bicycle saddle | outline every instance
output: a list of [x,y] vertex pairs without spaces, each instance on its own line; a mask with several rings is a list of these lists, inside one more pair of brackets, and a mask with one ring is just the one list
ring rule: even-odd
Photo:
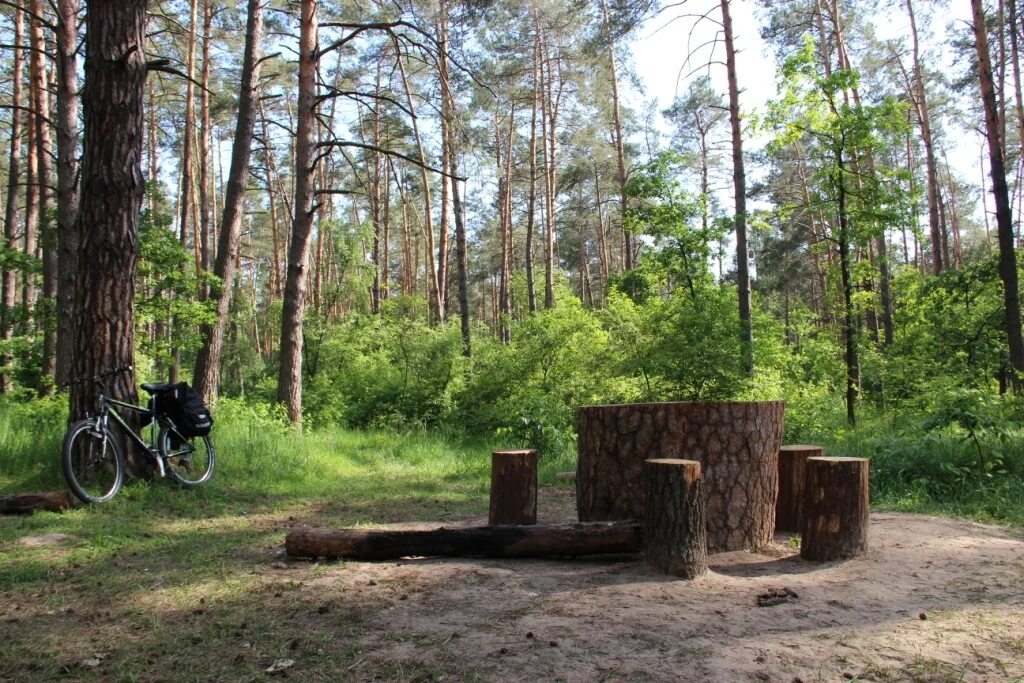
[[173,389],[173,385],[170,383],[164,382],[162,383],[146,383],[140,384],[141,388],[151,394],[169,391]]

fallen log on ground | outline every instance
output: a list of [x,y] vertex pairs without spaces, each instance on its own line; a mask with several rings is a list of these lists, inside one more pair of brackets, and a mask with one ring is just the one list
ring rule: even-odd
[[422,530],[362,529],[334,529],[295,527],[286,534],[285,547],[288,555],[294,557],[321,557],[363,560],[381,560],[412,556],[461,556],[501,558],[558,557],[604,554],[637,553],[642,549],[642,525],[637,522],[592,522],[579,524],[517,526],[509,525]]
[[71,494],[66,491],[27,493],[0,495],[0,514],[28,514],[38,510],[58,512],[73,507],[75,502]]

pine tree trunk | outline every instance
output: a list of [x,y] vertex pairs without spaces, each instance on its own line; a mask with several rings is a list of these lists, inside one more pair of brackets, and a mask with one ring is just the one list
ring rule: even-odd
[[[75,292],[76,327],[73,375],[82,377],[133,365],[135,340],[134,293],[139,248],[138,223],[145,188],[141,167],[144,140],[143,109],[146,75],[146,0],[89,0],[87,14],[85,80],[83,92],[84,129],[81,168],[81,201],[76,230],[82,236],[78,275]],[[96,406],[96,387],[86,383],[72,386],[70,419],[81,419]],[[126,372],[107,380],[111,396],[131,403],[137,400],[133,372]],[[149,458],[136,459],[127,451],[134,472],[142,477],[151,473]]]
[[508,558],[541,557],[567,557],[600,554],[637,553],[642,548],[642,525],[634,522],[600,523],[585,524],[468,527],[421,530],[405,530],[331,529],[295,527],[286,534],[285,545],[287,554],[292,557],[311,557],[346,558],[367,561],[401,558],[407,556],[458,556]]
[[78,22],[79,0],[62,0],[58,3],[57,46],[57,199],[58,249],[56,380],[58,384],[70,378],[74,346],[73,333],[75,287],[80,241],[76,226],[80,198],[78,180],[79,162],[77,157],[79,137],[78,128],[79,95],[78,72]]
[[751,295],[749,273],[746,220],[746,193],[745,170],[742,145],[742,134],[739,104],[739,97],[731,16],[729,9],[729,0],[721,0],[722,23],[725,46],[729,94],[729,112],[732,135],[732,150],[735,211],[734,223],[736,235],[737,283],[742,364],[747,374],[753,374],[753,344],[751,310]]
[[214,272],[221,281],[220,291],[210,292],[215,302],[216,320],[212,325],[203,325],[202,332],[204,342],[197,354],[193,383],[207,402],[212,402],[218,394],[221,355],[230,306],[244,210],[245,194],[248,178],[255,118],[256,101],[262,50],[262,14],[263,0],[249,0],[245,45],[243,59],[236,127],[220,232]]
[[[54,380],[56,365],[56,332],[57,264],[58,258],[56,234],[51,225],[51,159],[52,153],[50,123],[51,109],[46,65],[47,50],[42,23],[33,18],[30,22],[30,66],[33,115],[36,119],[36,145],[38,196],[39,206],[37,232],[42,260],[43,289],[35,317],[43,338],[40,373],[44,379],[40,388],[44,394],[52,389],[47,380]],[[43,0],[31,0],[32,13],[39,18],[43,16]]]
[[643,461],[652,458],[686,459],[701,462],[708,499],[708,549],[712,552],[758,547],[772,541],[777,485],[777,459],[782,437],[785,403],[781,401],[761,402],[691,402],[593,406],[581,407],[578,425],[577,508],[580,521],[644,519]]
[[700,462],[675,459],[651,459],[644,462],[645,488],[644,555],[646,563],[659,572],[687,579],[695,578],[707,572],[707,525],[706,498]]
[[[10,128],[10,144],[8,162],[7,192],[5,210],[5,246],[12,251],[17,251],[19,182],[21,159],[21,146],[23,115],[17,107],[22,106],[22,90],[23,62],[21,50],[14,50],[12,69],[12,103],[15,108],[12,112]],[[12,268],[4,268],[2,272],[2,301],[0,307],[0,342],[10,340],[13,334],[14,312],[17,301],[17,272]],[[13,15],[15,44],[21,45],[24,40],[24,22],[23,13],[19,10],[14,10]],[[9,386],[6,371],[10,363],[10,357],[0,353],[0,393],[7,393]]]
[[316,90],[316,76],[318,57],[317,0],[302,0],[300,7],[299,75],[299,94],[297,132],[295,142],[295,189],[294,212],[282,313],[281,340],[281,360],[278,384],[278,400],[285,405],[292,424],[302,424],[302,367],[303,323],[309,264],[310,240],[312,230],[314,191],[314,174]]
[[1006,178],[1004,151],[1005,147],[1000,137],[999,116],[990,60],[984,11],[981,0],[971,0],[973,12],[973,23],[979,66],[978,70],[981,96],[985,114],[986,132],[990,160],[992,187],[996,208],[997,235],[999,247],[999,271],[1004,291],[1004,320],[1008,343],[1008,355],[1011,372],[1011,384],[1015,392],[1019,392],[1024,382],[1024,339],[1022,335],[1017,263],[1014,244],[1013,223]]
[[821,562],[852,558],[866,552],[868,543],[869,505],[869,475],[868,460],[857,458],[812,457],[806,460],[806,486],[801,541],[801,558]]

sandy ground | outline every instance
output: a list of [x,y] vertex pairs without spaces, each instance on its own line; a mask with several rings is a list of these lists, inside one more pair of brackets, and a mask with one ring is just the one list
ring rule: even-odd
[[[818,564],[802,561],[786,536],[760,553],[736,552],[711,556],[711,572],[696,581],[677,580],[648,571],[638,557],[555,561],[537,560],[422,559],[380,563],[343,562],[317,565],[315,573],[298,562],[277,563],[280,573],[304,574],[305,588],[352,609],[365,610],[366,622],[359,648],[365,655],[345,672],[346,680],[372,679],[382,664],[397,672],[433,670],[447,680],[532,681],[1003,681],[1024,680],[1024,535],[995,527],[950,519],[877,512],[871,518],[869,554],[849,562]],[[549,523],[575,521],[571,490],[544,489],[539,521]],[[758,597],[773,591],[784,598],[778,605],[759,606]]]

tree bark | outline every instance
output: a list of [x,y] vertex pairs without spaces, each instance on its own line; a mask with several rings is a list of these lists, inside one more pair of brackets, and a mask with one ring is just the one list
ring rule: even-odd
[[529,525],[536,524],[537,512],[537,450],[499,450],[492,453],[489,525]]
[[287,555],[294,557],[315,557],[342,558],[373,561],[411,556],[462,556],[508,558],[539,557],[560,557],[602,554],[637,553],[642,548],[642,525],[634,522],[598,523],[585,524],[469,527],[449,529],[407,530],[326,529],[303,527],[292,528],[286,535],[285,544]]
[[[17,250],[18,223],[19,175],[20,175],[23,113],[17,108],[22,104],[23,59],[21,50],[14,50],[12,69],[12,103],[15,108],[12,112],[10,128],[10,144],[8,162],[7,194],[5,209],[5,246],[12,251]],[[2,306],[0,306],[0,342],[11,339],[13,332],[14,312],[17,301],[17,271],[12,268],[4,268],[2,272]],[[23,13],[16,9],[13,14],[15,44],[21,45],[24,40],[24,22]],[[9,388],[7,373],[11,358],[0,353],[0,393],[6,393]]]
[[1020,392],[1024,378],[1024,339],[1022,335],[1017,263],[1014,244],[1013,222],[1006,177],[1004,152],[1005,146],[1000,136],[1000,124],[990,60],[984,11],[981,0],[971,0],[973,15],[973,27],[976,41],[980,90],[985,114],[986,134],[989,151],[993,194],[996,208],[997,237],[999,246],[999,271],[1004,291],[1004,320],[1008,343],[1008,356],[1011,369],[1011,384],[1015,393]]
[[[139,252],[138,225],[144,190],[141,162],[144,141],[143,108],[146,76],[145,33],[147,0],[90,0],[87,13],[83,153],[81,164],[82,199],[76,229],[82,237],[79,268],[75,292],[76,328],[73,373],[76,377],[91,376],[120,367],[134,365],[135,329],[134,301],[136,270]],[[70,420],[81,419],[96,406],[96,387],[84,382],[71,387]],[[128,371],[109,379],[109,395],[129,403],[137,400],[133,373]],[[133,458],[133,448],[125,451],[134,472],[142,477],[151,473],[149,458]]]
[[644,462],[645,486],[644,554],[645,562],[659,572],[689,579],[695,578],[707,572],[707,533],[706,500],[700,462],[672,459],[651,459]]
[[783,445],[779,453],[779,478],[778,493],[776,505],[775,530],[799,533],[802,529],[804,504],[806,485],[805,462],[810,457],[823,457],[824,451],[823,447],[807,445]]
[[[51,226],[51,161],[52,157],[49,84],[46,65],[47,51],[42,22],[33,18],[30,22],[30,68],[33,116],[35,117],[38,196],[37,232],[42,262],[43,289],[35,317],[43,336],[42,354],[40,370],[43,380],[40,387],[42,393],[49,393],[51,386],[46,380],[53,381],[56,364],[56,324],[55,311],[57,291],[57,264],[58,256],[56,235]],[[31,0],[32,15],[43,17],[43,0]]]
[[644,519],[643,461],[652,458],[686,459],[701,462],[707,494],[709,552],[754,548],[768,543],[772,540],[777,484],[777,459],[782,437],[785,403],[781,401],[762,402],[692,402],[589,406],[580,408],[578,425],[577,508],[580,521]]
[[60,0],[56,39],[57,51],[57,218],[58,230],[57,337],[56,380],[58,384],[70,378],[70,369],[73,363],[74,335],[73,321],[77,266],[81,239],[76,227],[80,198],[78,181],[79,161],[77,157],[79,140],[78,127],[79,97],[78,70],[78,22],[79,0]]
[[822,562],[851,558],[865,553],[868,546],[869,505],[869,468],[867,459],[855,458],[811,457],[806,460],[806,489],[801,540],[801,555],[804,559]]
[[632,270],[635,265],[634,259],[635,253],[633,242],[633,237],[626,228],[626,216],[628,207],[626,189],[628,178],[625,160],[625,153],[620,111],[617,78],[617,72],[614,52],[615,44],[611,36],[611,31],[606,0],[601,0],[602,17],[604,29],[608,40],[608,57],[610,69],[610,81],[612,97],[613,135],[615,146],[620,199],[620,222],[622,233],[623,257],[623,270]]
[[260,71],[263,0],[249,0],[246,36],[242,67],[236,127],[220,232],[214,272],[221,281],[220,290],[211,293],[215,301],[216,319],[212,325],[203,325],[204,343],[197,355],[193,381],[196,388],[208,403],[217,398],[223,342],[228,320],[243,216],[255,119],[255,104]]
[[302,424],[302,370],[303,318],[308,276],[309,256],[314,207],[314,156],[316,141],[314,133],[316,102],[316,76],[318,57],[318,39],[317,0],[302,0],[300,8],[299,75],[299,93],[297,131],[295,142],[295,188],[294,215],[288,261],[288,270],[283,301],[281,335],[281,360],[278,385],[278,400],[285,405],[292,424]]
[[0,514],[29,514],[38,510],[58,512],[75,507],[75,500],[71,493],[66,491],[14,494],[0,495]]
[[732,148],[735,213],[734,223],[736,235],[737,284],[742,366],[747,374],[753,374],[753,351],[751,309],[751,303],[746,222],[746,187],[742,143],[742,135],[738,88],[731,16],[729,8],[729,0],[721,0],[722,23],[725,46],[729,96],[729,112],[732,135]]

